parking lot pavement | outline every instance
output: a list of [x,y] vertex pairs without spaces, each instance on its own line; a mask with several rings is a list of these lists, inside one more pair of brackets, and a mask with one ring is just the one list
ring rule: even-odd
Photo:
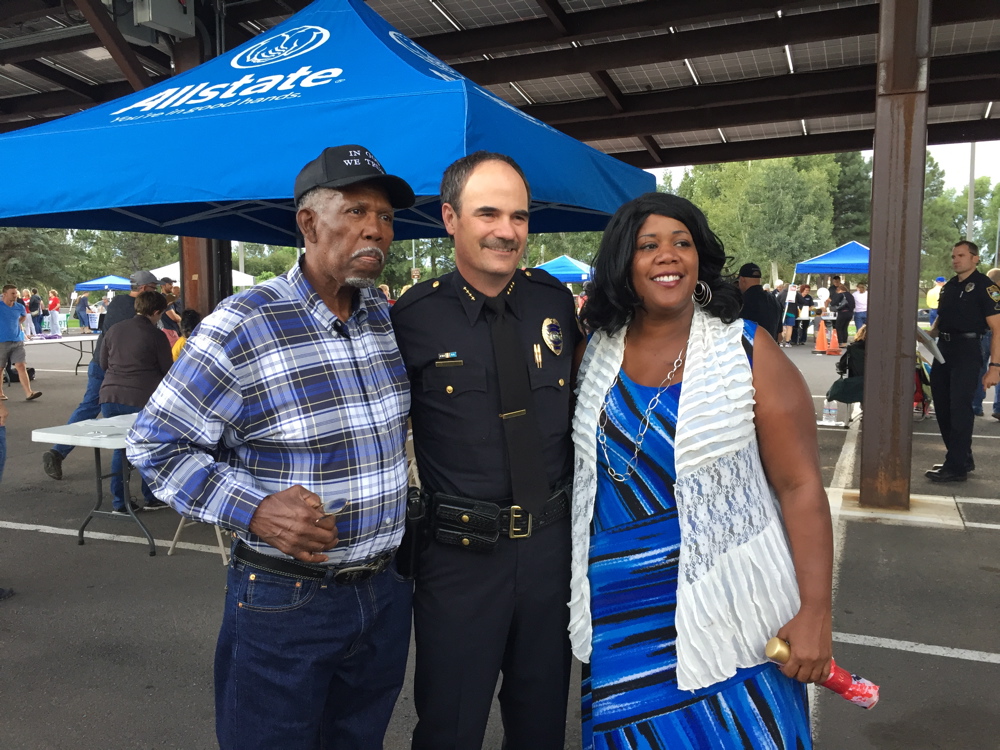
[[[9,400],[8,463],[0,496],[0,585],[18,592],[0,608],[0,747],[30,750],[54,748],[175,748],[191,750],[214,747],[212,661],[226,578],[211,528],[199,525],[183,531],[184,549],[167,558],[165,545],[150,559],[135,526],[129,520],[101,519],[90,523],[86,545],[77,547],[74,533],[94,501],[93,457],[90,449],[77,449],[64,463],[64,480],[56,483],[43,474],[40,456],[47,446],[30,442],[30,429],[64,423],[84,391],[85,375],[73,376],[74,354],[53,347],[31,352],[42,398],[31,403]],[[941,445],[933,420],[915,424],[913,492],[954,510],[952,527],[897,517],[889,525],[839,514],[837,586],[834,609],[835,653],[841,664],[882,684],[882,702],[868,713],[820,689],[813,706],[818,748],[899,750],[1000,748],[994,729],[1000,724],[993,685],[1000,677],[1000,604],[1000,511],[996,489],[1000,484],[1000,421],[977,419],[975,447],[978,469],[968,482],[939,487],[922,478],[922,470],[941,458]],[[849,492],[858,482],[857,432],[836,428],[818,429],[822,474],[827,487],[839,480]],[[812,355],[804,348],[784,350],[804,374],[820,415],[823,394],[836,377],[833,357]],[[412,679],[409,674],[385,743],[390,750],[406,748],[413,723]],[[166,511],[143,516],[156,540],[169,541],[179,521],[175,513]],[[568,708],[568,748],[580,747],[576,678]],[[502,739],[498,711],[494,710],[484,748],[498,750]]]

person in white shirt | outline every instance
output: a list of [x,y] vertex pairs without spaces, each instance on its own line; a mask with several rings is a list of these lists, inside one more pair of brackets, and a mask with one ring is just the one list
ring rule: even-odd
[[856,331],[861,329],[861,327],[867,324],[867,301],[868,297],[867,286],[862,283],[858,283],[854,295],[855,302],[854,321]]

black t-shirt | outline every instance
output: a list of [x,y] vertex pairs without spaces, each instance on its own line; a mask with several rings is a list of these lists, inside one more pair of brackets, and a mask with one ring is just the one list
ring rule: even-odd
[[180,335],[179,323],[174,321],[169,317],[168,312],[172,311],[179,315],[183,312],[183,301],[180,297],[176,297],[174,301],[168,304],[167,309],[161,317],[161,325],[163,329],[173,331]]
[[843,292],[838,292],[831,296],[829,309],[839,315],[853,314],[855,307],[855,301],[853,295],[848,291]]
[[42,301],[40,295],[35,294],[30,297],[28,304],[28,309],[29,313],[36,312],[41,310],[41,305]]
[[782,309],[781,305],[774,296],[766,291],[759,284],[749,287],[743,294],[743,307],[741,313],[742,318],[756,323],[762,328],[770,333],[773,337],[777,336],[780,329]]
[[1000,313],[1000,288],[978,270],[974,270],[964,281],[959,281],[957,276],[952,277],[941,289],[938,310],[939,317],[937,324],[940,331],[946,333],[984,333],[988,327],[987,318]]
[[[411,415],[416,458],[425,490],[495,502],[512,496],[500,404],[499,386],[485,297],[456,271],[418,284],[397,300],[390,313],[398,344],[411,385]],[[550,488],[572,473],[573,452],[571,437],[571,380],[573,353],[582,336],[578,326],[573,297],[566,287],[542,270],[518,271],[505,292],[515,316],[528,370],[545,469]],[[538,354],[541,367],[536,365],[535,350]]]

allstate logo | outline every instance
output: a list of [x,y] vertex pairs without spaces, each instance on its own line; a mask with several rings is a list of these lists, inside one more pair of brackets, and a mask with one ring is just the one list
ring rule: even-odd
[[232,67],[242,69],[259,67],[283,61],[308,53],[325,43],[330,38],[330,32],[322,27],[314,26],[301,26],[270,37],[250,47],[235,57],[231,62]]

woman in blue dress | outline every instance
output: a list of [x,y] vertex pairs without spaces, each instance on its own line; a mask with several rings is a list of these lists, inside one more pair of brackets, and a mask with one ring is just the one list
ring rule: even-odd
[[[574,433],[577,454],[573,509],[573,567],[570,632],[575,654],[584,661],[583,730],[585,748],[632,750],[638,748],[812,748],[804,683],[824,680],[830,670],[832,537],[829,509],[821,479],[815,428],[796,416],[814,407],[803,379],[767,333],[740,319],[741,295],[720,275],[728,259],[701,212],[692,203],[673,195],[650,193],[625,204],[610,221],[595,262],[594,287],[581,315],[593,334],[581,367]],[[765,661],[764,644],[775,634],[790,643],[792,658],[780,668]]]

